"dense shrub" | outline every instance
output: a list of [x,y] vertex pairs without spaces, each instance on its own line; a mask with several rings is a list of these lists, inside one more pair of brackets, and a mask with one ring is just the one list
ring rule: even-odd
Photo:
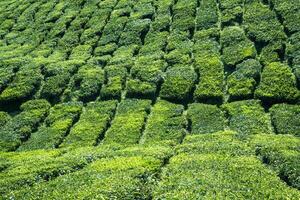
[[272,122],[277,133],[280,134],[290,134],[298,136],[300,136],[300,106],[298,105],[281,104],[277,104],[273,106],[272,106],[270,110]]
[[217,154],[180,154],[172,158],[171,158],[169,166],[163,169],[161,180],[153,193],[153,199],[209,199],[218,198],[222,199],[227,198],[233,199],[238,198],[244,199],[253,198],[272,198],[276,199],[285,198],[294,198],[300,195],[298,191],[290,188],[279,179],[274,172],[265,167],[255,156],[232,156]]
[[32,132],[36,130],[39,125],[43,120],[46,116],[50,107],[50,105],[47,101],[43,100],[31,100],[22,104],[21,108],[22,112],[15,116],[4,125],[0,130],[0,151],[10,151],[14,150],[21,145],[22,141],[26,140],[30,136]]
[[100,66],[94,65],[87,65],[80,67],[79,71],[75,74],[71,80],[70,87],[67,91],[63,92],[67,95],[67,99],[84,101],[84,102],[92,100],[95,100],[98,95],[100,92],[101,87],[103,84],[105,80],[104,74],[104,70],[99,67]]
[[126,95],[127,97],[144,98],[154,99],[155,97],[157,88],[155,84],[151,83],[152,82],[141,81],[137,79],[131,79],[127,81],[126,90],[127,91]]
[[202,30],[217,27],[218,25],[219,20],[218,7],[217,2],[214,0],[207,0],[201,2],[199,7],[197,10],[196,17],[195,22],[196,20],[196,29],[198,30]]
[[247,38],[243,30],[237,26],[233,26],[229,27],[225,27],[221,33],[221,43],[223,51],[223,53],[222,58],[225,64],[230,65],[234,65],[242,61],[247,58],[255,58],[256,54],[256,50],[254,44],[248,39]]
[[268,165],[274,170],[275,170],[279,177],[284,181],[290,186],[299,189],[300,187],[300,181],[299,177],[300,173],[299,161],[300,155],[299,148],[300,142],[299,138],[288,135],[264,135],[256,135],[251,139],[251,143],[256,149],[256,154],[261,158],[264,163]]
[[187,101],[190,96],[196,80],[197,76],[195,72],[192,67],[190,67],[182,65],[178,65],[168,69],[160,92],[160,96],[165,99],[169,100],[178,101]]
[[195,104],[190,104],[188,110],[187,117],[191,124],[191,134],[196,134],[211,133],[224,130],[225,126],[225,119],[224,114],[217,106],[204,104],[194,103]]
[[102,101],[100,102],[91,102],[84,108],[79,120],[72,128],[69,135],[65,138],[64,142],[59,147],[66,147],[91,146],[97,144],[97,140],[103,136],[115,111],[117,103],[116,101]]
[[206,57],[202,57],[196,58],[196,64],[195,69],[198,71],[200,78],[199,84],[196,86],[196,90],[194,92],[194,98],[197,102],[214,103],[222,103],[223,99],[224,75],[224,69],[223,65],[218,56],[204,56]]
[[64,138],[68,133],[73,124],[79,117],[82,108],[82,104],[77,102],[71,102],[69,103],[57,104],[50,109],[50,113],[46,119],[43,125],[36,132],[32,133],[30,138],[18,148],[19,151],[25,151],[39,149],[50,149],[58,147],[60,145]]
[[243,0],[222,0],[220,1],[221,19],[222,23],[224,23],[224,25],[236,23],[238,23],[242,21],[243,10],[244,2]]
[[251,134],[270,133],[272,134],[270,117],[264,112],[264,108],[261,106],[261,102],[258,100],[247,100],[243,101],[239,101],[226,104],[225,103],[222,107],[227,113],[229,117],[229,127],[233,130],[237,131],[240,135],[244,135],[247,136]]
[[183,115],[184,108],[182,105],[174,104],[168,102],[163,100],[159,100],[153,107],[151,110],[151,113],[148,118],[143,137],[141,139],[141,144],[146,144],[164,141],[172,141],[176,143],[180,142],[183,137],[186,133],[185,128],[187,123]]
[[118,143],[122,145],[126,145],[137,144],[142,134],[142,128],[143,130],[145,120],[150,108],[151,102],[150,100],[127,99],[122,101],[118,107],[116,115],[112,122],[111,126],[106,133],[103,142],[105,144],[109,144]]
[[32,65],[27,65],[22,67],[16,74],[13,80],[5,90],[1,93],[0,98],[0,103],[3,104],[10,102],[19,101],[24,101],[32,96],[37,90],[38,86],[39,86],[42,79],[42,75],[41,73],[40,66],[36,66],[35,64],[30,64]]
[[274,62],[266,66],[263,71],[261,77],[261,81],[256,90],[255,91],[255,97],[269,103],[284,102],[293,102],[299,99],[299,95],[300,95],[299,91],[296,86],[296,79],[290,68],[286,64]]
[[11,116],[7,113],[2,111],[0,111],[0,130],[2,126],[3,127],[10,119],[11,121]]
[[257,85],[260,78],[260,75],[262,67],[260,63],[256,60],[252,59],[249,59],[241,63],[236,66],[236,71],[229,75],[227,79],[228,88],[228,92],[230,100],[235,100],[248,99],[253,97],[253,95],[256,85]]

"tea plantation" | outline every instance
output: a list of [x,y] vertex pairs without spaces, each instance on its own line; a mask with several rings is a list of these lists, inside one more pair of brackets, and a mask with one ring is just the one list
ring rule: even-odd
[[300,0],[0,0],[0,199],[17,200],[44,200],[103,199],[138,200],[249,199],[300,200]]

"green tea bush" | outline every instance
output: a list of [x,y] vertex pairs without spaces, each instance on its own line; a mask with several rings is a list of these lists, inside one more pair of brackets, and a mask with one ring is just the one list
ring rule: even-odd
[[146,2],[141,1],[136,3],[133,8],[133,12],[131,16],[131,18],[136,19],[152,19],[154,14],[155,14],[155,8],[152,3],[154,1],[144,1]]
[[96,47],[94,51],[94,55],[99,56],[101,56],[111,54],[116,50],[118,46],[116,46],[118,45],[114,43],[110,43],[103,46],[100,46]]
[[50,104],[45,100],[31,100],[21,105],[21,110],[22,112],[15,116],[10,120],[3,126],[1,127],[0,132],[0,151],[12,151],[16,149],[24,141],[32,134],[32,132],[36,130],[39,125],[39,123],[43,121],[47,114],[50,108]]
[[200,78],[199,84],[196,86],[196,90],[194,92],[194,100],[198,102],[211,103],[218,103],[216,104],[222,103],[223,99],[224,75],[224,68],[222,63],[219,57],[217,56],[211,55],[213,56],[206,55],[208,56],[196,58],[195,63],[196,63],[195,67],[196,71],[198,71]]
[[211,199],[218,198],[222,199],[226,198],[233,199],[266,198],[276,199],[285,198],[298,198],[300,194],[296,189],[292,189],[285,184],[279,179],[274,172],[267,168],[254,156],[235,156],[235,157],[218,154],[180,154],[170,159],[169,165],[162,172],[161,182],[159,182],[153,193],[153,199]]
[[256,50],[254,44],[248,39],[247,38],[244,32],[240,27],[236,26],[233,26],[229,27],[225,27],[221,33],[221,43],[223,51],[222,59],[226,65],[234,65],[241,62],[242,61],[247,58],[255,58],[256,54]]
[[151,110],[151,113],[148,118],[143,137],[142,136],[141,143],[144,144],[149,144],[164,141],[172,141],[176,143],[180,142],[183,137],[186,133],[185,128],[187,123],[183,115],[184,107],[181,105],[170,103],[163,100],[159,100],[153,107]]
[[300,8],[300,4],[298,1],[294,1],[288,0],[289,1],[281,0],[271,0],[270,3],[272,3],[274,7],[275,10],[283,20],[283,24],[290,34],[291,33],[292,33],[300,31],[298,24],[300,23],[300,18],[298,13]]
[[280,104],[276,104],[270,108],[271,118],[275,129],[278,134],[289,134],[293,135],[300,136],[300,106],[298,105]]
[[290,186],[299,189],[300,187],[300,181],[299,177],[300,173],[299,162],[300,155],[299,150],[300,141],[299,138],[288,135],[264,135],[260,134],[253,137],[251,141],[251,145],[255,146],[257,155],[261,158],[263,162],[271,167],[278,175],[278,176]]
[[4,90],[0,95],[0,104],[5,104],[11,102],[20,101],[24,101],[31,97],[37,90],[38,86],[39,86],[42,79],[42,76],[40,66],[36,66],[35,64],[31,64],[21,67],[20,69],[16,74],[13,80]]
[[221,19],[222,23],[224,23],[224,25],[230,24],[239,23],[242,21],[243,9],[244,5],[244,1],[242,0],[222,0],[220,1]]
[[288,65],[281,63],[275,62],[266,66],[263,71],[261,77],[261,81],[256,90],[255,91],[255,97],[269,103],[286,102],[293,102],[298,100],[300,95],[299,91],[296,86],[296,79],[294,75]]
[[116,101],[102,101],[100,102],[94,102],[88,103],[86,107],[84,108],[79,120],[72,128],[69,135],[65,138],[64,142],[59,147],[66,147],[91,146],[96,144],[98,139],[102,137],[104,134],[115,111],[117,103]]
[[119,45],[124,46],[133,44],[142,45],[142,35],[146,33],[149,29],[150,24],[151,20],[149,19],[134,19],[136,20],[132,20],[128,21],[120,37],[119,44]]
[[286,36],[284,32],[283,27],[277,19],[276,16],[275,12],[269,9],[268,5],[264,5],[259,1],[254,0],[246,4],[245,5],[245,9],[243,19],[244,26],[246,32],[249,37],[254,39],[256,43],[257,42],[262,43],[266,43],[274,41],[280,41],[286,38]]
[[117,143],[123,145],[128,145],[137,144],[142,134],[142,129],[143,129],[146,117],[150,109],[151,101],[149,100],[128,99],[122,101],[118,107],[115,118],[112,122],[111,126],[106,133],[103,142],[105,144],[110,144]]
[[225,118],[224,114],[217,106],[204,104],[194,103],[195,104],[190,104],[188,109],[187,116],[187,117],[191,124],[191,134],[198,134],[211,133],[224,130],[225,126]]
[[244,101],[238,101],[222,105],[222,108],[226,111],[229,118],[229,127],[233,130],[237,131],[240,135],[244,135],[246,136],[254,134],[266,133],[264,134],[272,133],[270,117],[265,113],[264,108],[261,106],[261,102],[258,100],[246,100]]
[[177,65],[167,70],[166,75],[164,79],[164,82],[161,89],[160,94],[161,97],[168,100],[179,101],[187,101],[190,96],[196,80],[197,76],[193,68],[191,67],[186,66],[182,65]]
[[151,83],[152,82],[141,81],[137,79],[131,79],[127,81],[126,90],[127,91],[126,95],[127,97],[136,98],[145,98],[154,99],[155,97],[157,88],[155,84]]
[[286,45],[286,55],[290,62],[294,65],[300,65],[300,55],[299,57],[300,49],[300,32],[298,32],[290,36]]
[[10,119],[11,121],[11,116],[7,113],[2,111],[0,111],[0,130],[2,126],[3,127]]
[[260,75],[262,67],[260,63],[256,60],[252,59],[248,59],[241,63],[236,66],[236,71],[229,75],[227,79],[228,89],[229,99],[232,100],[239,100],[252,98],[254,93],[255,88],[257,85],[260,78]]
[[184,30],[182,31],[193,29],[195,25],[195,22],[194,22],[197,4],[197,2],[195,1],[182,0],[178,0],[174,6],[173,5],[173,10],[174,16],[173,14],[172,28],[178,30]]
[[18,148],[19,151],[25,151],[39,149],[52,149],[57,147],[60,145],[64,138],[68,133],[70,129],[80,115],[82,107],[82,104],[77,102],[71,102],[69,103],[57,104],[50,109],[50,113],[45,120],[44,125],[39,128],[36,132],[32,133],[30,138]]
[[118,42],[118,40],[121,34],[128,19],[127,17],[120,17],[118,18],[114,18],[108,22],[103,31],[102,36],[98,43],[100,45],[105,45],[109,43],[116,42]]
[[86,65],[81,67],[71,80],[70,86],[69,90],[63,93],[67,93],[68,99],[74,100],[78,100],[86,102],[86,101],[95,100],[98,95],[100,92],[101,87],[103,84],[105,80],[104,74],[104,70],[99,67],[100,66],[94,65]]
[[208,0],[206,1],[202,1],[200,4],[199,8],[197,8],[196,19],[195,18],[196,24],[196,30],[202,30],[217,27],[218,25],[219,20],[218,7],[217,2],[214,0]]
[[59,100],[59,98],[63,92],[67,87],[73,73],[75,73],[82,64],[82,61],[78,61],[74,60],[76,61],[64,61],[56,63],[55,63],[45,66],[44,70],[45,74],[45,81],[41,88],[40,95],[43,98],[47,99],[52,102],[55,102]]
[[184,140],[182,144],[176,147],[176,153],[179,154],[200,154],[198,153],[205,154],[218,154],[234,156],[242,156],[242,155],[246,156],[255,154],[255,148],[250,147],[246,142],[239,139],[237,133],[233,131],[220,131],[215,133],[207,134],[187,135]]
[[[106,158],[96,161],[86,168],[77,172],[62,176],[52,181],[38,184],[31,188],[25,188],[9,196],[17,198],[19,197],[33,199],[54,199],[58,198],[63,199],[72,199],[77,198],[84,199],[88,198],[95,199],[149,199],[151,190],[147,188],[150,187],[154,180],[153,176],[157,173],[161,165],[161,161],[151,157],[133,156],[131,157],[126,157]],[[79,191],[78,188],[82,188]],[[86,192],[82,192],[83,189]]]
[[3,91],[9,84],[12,80],[15,75],[15,73],[14,72],[16,68],[13,66],[1,66],[0,71],[0,91]]

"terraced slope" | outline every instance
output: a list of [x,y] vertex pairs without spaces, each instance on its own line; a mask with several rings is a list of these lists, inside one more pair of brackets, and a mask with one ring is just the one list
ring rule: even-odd
[[290,0],[59,0],[1,0],[0,6],[0,199],[199,199],[300,199],[300,1]]

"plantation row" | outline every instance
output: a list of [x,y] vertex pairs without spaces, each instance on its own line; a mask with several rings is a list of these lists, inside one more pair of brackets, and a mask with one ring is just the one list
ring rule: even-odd
[[154,0],[142,0],[137,2],[125,0],[57,1],[5,1],[1,7],[0,53],[0,104],[2,110],[16,110],[19,105],[29,99],[46,99],[53,104],[61,102],[78,101],[87,102],[97,100],[120,99],[124,97],[154,99],[158,96],[169,101],[182,103],[193,102],[220,104],[224,102],[256,98],[268,104],[287,102],[299,103],[300,96],[299,87],[299,53],[300,49],[299,28],[296,23],[300,21],[299,12],[300,4],[293,1],[270,0],[268,6],[258,0],[242,1],[222,1],[218,3],[214,0],[203,1],[173,0],[158,1]]
[[186,135],[194,135],[211,133],[224,130],[228,128],[238,132],[240,136],[247,137],[250,135],[264,133],[288,134],[300,136],[300,105],[276,104],[269,109],[269,113],[266,113],[259,100],[250,100],[240,101],[224,104],[220,107],[213,105],[197,103],[189,104],[186,112],[183,105],[171,103],[164,100],[158,100],[153,106],[151,100],[126,99],[119,102],[114,100],[90,102],[85,106],[80,102],[73,102],[58,104],[52,107],[46,100],[31,100],[21,105],[22,112],[11,118],[6,112],[0,112],[1,117],[0,124],[0,151],[25,151],[39,149],[51,149],[61,147],[76,147],[109,144],[131,145],[138,144],[154,144],[163,141],[167,141],[173,144],[179,144]]
[[182,145],[177,146],[175,150],[166,144],[147,146],[137,146],[122,148],[117,145],[103,145],[95,148],[91,147],[78,148],[67,152],[63,150],[53,150],[47,151],[41,150],[13,153],[1,153],[0,180],[0,193],[4,199],[116,199],[196,199],[200,198],[211,199],[219,198],[242,199],[296,199],[300,199],[299,186],[299,155],[299,139],[290,135],[277,135],[265,134],[253,135],[247,139],[241,139],[236,132],[227,131],[210,134],[198,135],[190,135],[185,138]]

